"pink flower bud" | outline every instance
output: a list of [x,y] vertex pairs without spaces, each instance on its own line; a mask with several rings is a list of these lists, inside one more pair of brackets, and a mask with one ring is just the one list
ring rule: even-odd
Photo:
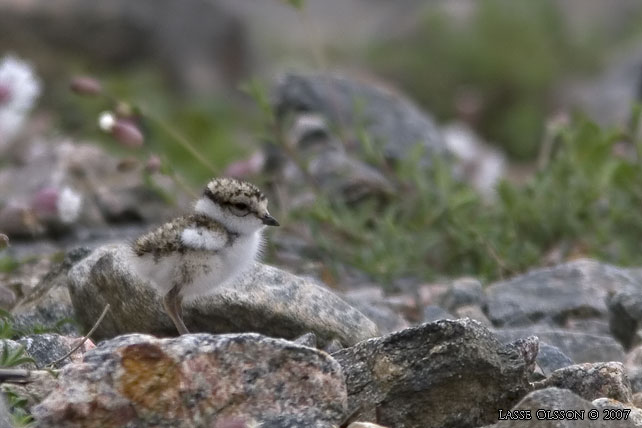
[[10,88],[6,85],[4,84],[0,84],[0,105],[4,104],[9,102],[11,98],[11,92]]
[[36,216],[41,218],[57,214],[58,207],[59,191],[58,189],[51,187],[47,187],[38,191],[33,198],[31,204],[31,208]]
[[142,133],[138,128],[138,127],[129,121],[121,119],[116,120],[116,121],[111,129],[111,133],[114,137],[117,140],[125,146],[136,148],[141,146],[144,141],[144,137]]
[[159,156],[152,154],[148,159],[145,167],[147,172],[152,173],[158,172],[161,168],[162,166],[162,162]]
[[102,91],[102,86],[100,82],[96,79],[91,77],[85,76],[77,76],[72,79],[70,85],[70,89],[74,92],[80,95],[87,95],[92,96],[100,94]]
[[263,167],[265,162],[264,155],[260,152],[256,152],[248,158],[231,163],[227,166],[223,174],[225,176],[240,178],[244,178],[259,173]]

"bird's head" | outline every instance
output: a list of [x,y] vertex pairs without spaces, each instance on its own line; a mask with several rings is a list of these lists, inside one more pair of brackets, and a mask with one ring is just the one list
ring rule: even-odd
[[250,183],[231,178],[217,178],[209,182],[195,205],[195,211],[210,217],[236,233],[251,233],[265,226],[279,226],[278,221],[270,215],[267,208],[268,202],[266,197],[257,187]]

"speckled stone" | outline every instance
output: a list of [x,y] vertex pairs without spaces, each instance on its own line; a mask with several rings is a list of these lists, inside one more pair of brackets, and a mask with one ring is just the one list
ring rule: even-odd
[[[61,358],[69,352],[80,343],[83,337],[72,337],[46,333],[48,334],[36,334],[22,337],[17,341],[24,346],[27,353],[35,360],[38,367],[43,367]],[[81,347],[60,363],[61,365],[71,362],[76,362],[81,360],[83,354],[95,346],[91,340],[86,340]]]
[[536,336],[543,342],[554,346],[558,348],[576,363],[611,361],[623,361],[625,357],[624,349],[617,341],[610,336],[597,335],[555,328],[539,325],[535,325],[524,328],[514,329],[502,329],[494,330],[494,332],[500,339],[503,343],[511,342],[517,339],[530,336]]
[[[565,389],[552,387],[531,392],[511,410],[530,411],[530,418],[519,420],[512,420],[507,418],[507,409],[503,409],[504,419],[485,428],[605,428],[631,428],[635,425],[629,420],[604,420],[601,410],[596,407],[588,401]],[[554,413],[545,413],[549,411],[559,411],[562,410],[572,410],[583,411],[584,418],[575,420],[568,418],[552,417]],[[598,412],[598,419],[594,420],[589,419],[588,411]],[[495,418],[500,418],[498,412]],[[539,411],[540,418],[537,417]]]
[[632,402],[632,393],[630,383],[625,373],[623,364],[619,362],[605,362],[601,363],[587,363],[574,365],[562,368],[555,371],[541,384],[544,387],[555,387],[569,389],[583,398],[587,400],[593,400],[603,397],[610,398],[621,402],[628,403]]
[[496,421],[498,408],[509,408],[529,391],[528,377],[533,372],[538,346],[537,338],[530,338],[511,345],[502,345],[490,331],[477,322],[469,319],[456,320],[443,320],[407,329],[379,338],[371,339],[332,354],[344,369],[349,397],[349,408],[362,407],[360,420],[377,420],[383,425],[399,428],[472,427]]
[[221,335],[191,334],[171,339],[159,339],[146,335],[132,334],[118,337],[102,343],[85,355],[83,363],[69,364],[62,371],[57,388],[39,405],[33,409],[33,415],[40,426],[77,427],[167,427],[177,428],[218,426],[218,422],[241,421],[260,424],[264,427],[292,428],[296,427],[329,428],[341,421],[346,410],[346,390],[341,368],[336,361],[324,352],[256,334]]
[[[225,333],[240,332],[256,332],[270,336],[294,339],[310,331],[316,335],[320,347],[335,339],[346,347],[379,334],[376,325],[369,319],[329,290],[310,281],[257,262],[251,269],[224,288],[216,288],[211,295],[184,304],[184,320],[191,332]],[[175,327],[162,308],[161,299],[153,287],[133,273],[126,260],[127,249],[124,244],[101,247],[74,266],[68,274],[69,290],[78,321],[87,329],[93,325],[107,303],[111,304],[111,309],[93,336],[98,340],[133,332],[147,333],[161,336],[176,335]]]

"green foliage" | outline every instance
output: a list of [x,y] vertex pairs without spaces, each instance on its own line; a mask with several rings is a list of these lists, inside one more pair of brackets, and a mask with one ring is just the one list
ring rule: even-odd
[[28,399],[11,391],[6,391],[5,395],[7,398],[9,407],[11,411],[12,421],[14,427],[28,427],[33,422],[33,418],[27,409],[28,403]]
[[10,273],[14,271],[20,266],[20,262],[13,257],[9,256],[3,256],[1,257],[0,258],[0,273]]
[[570,34],[556,3],[550,0],[479,0],[475,14],[462,22],[447,16],[438,9],[432,8],[414,34],[402,40],[391,40],[373,48],[370,57],[375,69],[397,81],[441,119],[451,118],[457,115],[457,97],[463,92],[473,93],[481,102],[478,131],[488,139],[502,145],[514,157],[522,159],[533,158],[542,135],[545,116],[552,100],[553,91],[561,76],[580,70],[585,71],[598,64],[601,52],[593,41]]
[[292,7],[298,10],[299,10],[303,9],[305,1],[303,0],[282,0],[283,2]]
[[4,342],[2,351],[0,354],[0,367],[4,368],[13,367],[26,363],[36,363],[33,359],[26,354],[25,347],[22,345],[12,351],[6,342]]
[[616,144],[633,145],[629,137],[619,132],[605,131],[584,118],[578,118],[555,138],[554,154],[546,166],[521,187],[504,181],[498,187],[496,201],[485,201],[465,184],[453,178],[447,163],[439,160],[429,172],[416,161],[421,157],[416,153],[396,167],[392,177],[401,190],[385,204],[369,202],[348,206],[321,192],[314,205],[297,209],[287,221],[301,221],[309,224],[322,261],[329,266],[347,265],[358,268],[383,284],[407,276],[426,279],[442,276],[473,275],[490,280],[517,273],[538,265],[554,250],[564,259],[580,256],[589,256],[620,264],[642,264],[642,209],[642,162],[636,158],[615,156]]

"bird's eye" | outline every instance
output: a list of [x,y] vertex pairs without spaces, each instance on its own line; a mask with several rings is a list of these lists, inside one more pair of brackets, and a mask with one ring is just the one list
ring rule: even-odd
[[230,205],[230,209],[234,215],[239,216],[245,216],[249,214],[249,207],[246,203],[240,202],[236,203],[234,203]]

